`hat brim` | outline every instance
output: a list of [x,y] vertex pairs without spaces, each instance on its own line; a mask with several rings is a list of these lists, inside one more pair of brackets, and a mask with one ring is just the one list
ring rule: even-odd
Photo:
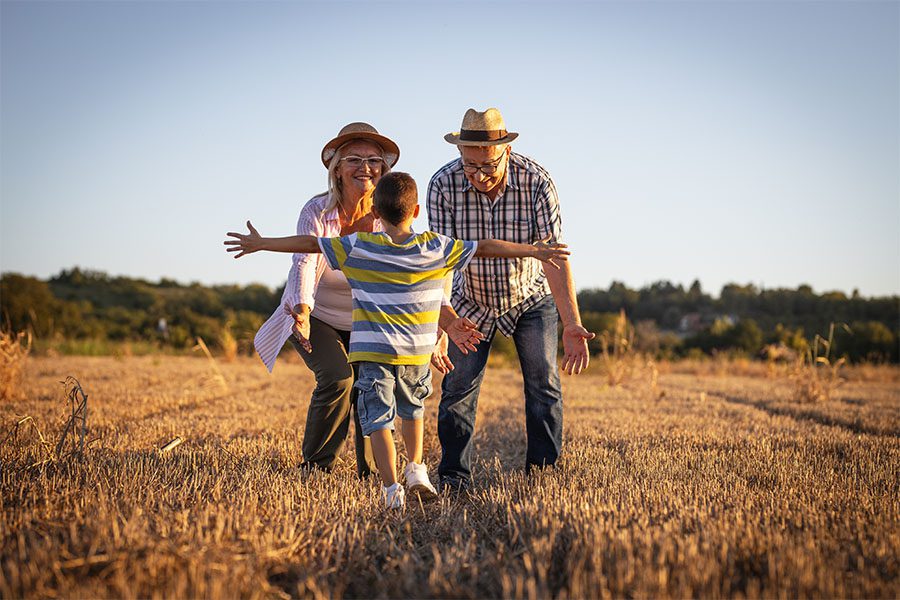
[[323,148],[321,155],[322,162],[327,169],[335,151],[343,145],[351,141],[358,140],[372,141],[382,148],[385,160],[390,167],[393,167],[399,159],[400,151],[398,145],[388,138],[379,134],[368,132],[354,132],[338,136],[328,142]]
[[446,142],[459,146],[484,147],[505,144],[511,142],[517,138],[519,134],[515,132],[508,132],[507,135],[500,139],[488,141],[478,141],[460,140],[460,132],[456,132],[452,133],[449,133],[444,136]]

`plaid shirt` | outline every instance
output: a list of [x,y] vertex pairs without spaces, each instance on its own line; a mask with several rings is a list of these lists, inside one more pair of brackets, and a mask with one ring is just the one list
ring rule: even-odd
[[[433,176],[428,186],[427,203],[430,229],[450,237],[465,240],[497,239],[529,244],[549,237],[551,242],[561,241],[561,219],[556,189],[547,171],[529,157],[512,152],[509,157],[505,188],[493,202],[473,187],[465,177],[460,158],[448,163]],[[520,315],[551,293],[540,262],[532,258],[507,259],[474,257],[465,271],[455,272],[451,303],[459,315],[471,319],[487,337],[496,329],[508,337],[512,335]]]

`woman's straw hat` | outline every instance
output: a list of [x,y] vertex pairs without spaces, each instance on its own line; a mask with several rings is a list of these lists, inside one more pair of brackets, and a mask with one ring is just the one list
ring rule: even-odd
[[476,146],[483,147],[509,143],[518,137],[518,133],[507,131],[503,118],[499,110],[495,108],[489,108],[482,113],[470,108],[464,115],[460,131],[448,134],[443,137],[447,142],[460,146]]
[[346,125],[339,131],[338,135],[327,143],[323,148],[321,155],[322,162],[327,168],[337,149],[348,142],[356,140],[364,140],[371,141],[380,146],[384,154],[384,159],[390,167],[394,166],[399,158],[400,150],[396,143],[384,136],[379,134],[375,128],[367,123],[361,122],[355,122]]

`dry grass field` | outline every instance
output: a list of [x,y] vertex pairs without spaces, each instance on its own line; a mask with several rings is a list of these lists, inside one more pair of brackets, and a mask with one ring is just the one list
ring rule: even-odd
[[[749,363],[711,363],[638,369],[621,386],[609,386],[597,363],[586,375],[564,378],[566,445],[560,467],[527,478],[523,472],[524,423],[518,372],[494,363],[485,377],[478,422],[476,487],[470,493],[388,515],[379,504],[378,482],[356,480],[349,446],[335,474],[301,474],[296,467],[312,378],[299,362],[280,362],[271,377],[258,361],[244,358],[217,366],[201,357],[31,358],[27,362],[16,398],[0,403],[0,550],[0,595],[4,598],[171,597],[508,597],[512,598],[803,597],[894,598],[900,596],[900,383],[896,368],[846,369],[847,381],[825,402],[799,402],[786,373]],[[61,381],[75,375],[88,395],[87,446],[83,455],[71,454],[71,433],[62,459],[51,458],[69,411]],[[433,396],[426,417],[426,458],[433,472],[439,457]],[[163,453],[159,449],[178,436],[185,442]]]

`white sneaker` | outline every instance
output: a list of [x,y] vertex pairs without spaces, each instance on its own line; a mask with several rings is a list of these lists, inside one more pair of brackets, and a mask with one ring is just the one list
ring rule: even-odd
[[395,482],[392,486],[382,486],[382,495],[384,499],[385,507],[389,509],[402,509],[405,505],[405,493],[404,489],[399,482]]
[[436,490],[429,479],[426,465],[409,462],[404,470],[404,474],[407,484],[407,488],[410,494],[416,494],[424,502],[434,500],[438,495]]

